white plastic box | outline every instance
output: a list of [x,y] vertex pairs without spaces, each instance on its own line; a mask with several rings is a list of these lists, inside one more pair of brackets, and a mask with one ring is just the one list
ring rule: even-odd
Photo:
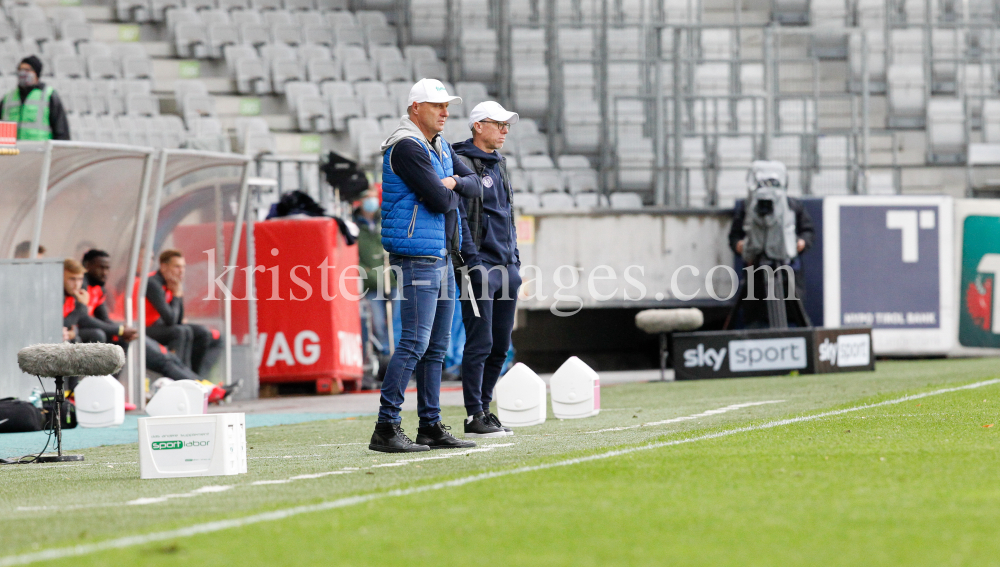
[[124,424],[125,413],[125,389],[113,376],[89,376],[80,381],[74,391],[77,421],[80,426],[86,428],[112,427]]
[[600,382],[598,374],[578,357],[572,356],[563,363],[550,380],[550,385],[553,414],[556,418],[565,419],[585,418],[597,415],[600,411]]
[[165,385],[159,389],[149,402],[145,409],[147,414],[152,417],[194,415],[199,415],[207,413],[209,391],[200,384],[192,380],[179,380]]
[[193,416],[149,417],[138,419],[140,463],[140,475],[141,479],[234,475],[247,472],[245,418],[244,413],[228,413]]
[[543,380],[523,363],[517,363],[498,382],[496,388],[496,395],[499,419],[505,426],[518,427],[536,425],[544,423],[547,415],[546,392],[546,386]]

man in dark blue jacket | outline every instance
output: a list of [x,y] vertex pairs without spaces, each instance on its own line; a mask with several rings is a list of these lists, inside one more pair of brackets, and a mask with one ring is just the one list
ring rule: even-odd
[[[387,367],[383,382],[378,420],[369,446],[370,450],[385,452],[427,451],[432,448],[472,447],[474,443],[453,438],[441,421],[439,400],[442,365],[449,341],[456,289],[449,251],[449,234],[459,235],[458,195],[474,196],[481,193],[474,172],[456,160],[450,145],[440,136],[449,115],[448,104],[462,99],[448,95],[440,80],[422,79],[410,91],[407,113],[396,130],[382,145],[383,159],[382,245],[390,255],[390,264],[402,286],[400,341]],[[419,427],[416,444],[403,433],[399,415],[406,387],[412,374],[417,382]]]
[[517,293],[521,283],[514,216],[512,207],[513,193],[506,167],[506,159],[496,151],[502,148],[511,126],[517,122],[518,114],[505,110],[498,102],[488,101],[476,106],[470,114],[469,122],[473,138],[453,146],[459,158],[477,172],[483,190],[481,199],[463,199],[460,203],[463,234],[461,248],[465,266],[461,271],[471,289],[463,287],[460,302],[467,336],[462,364],[464,401],[468,416],[465,423],[465,437],[498,437],[512,434],[489,409],[493,393],[509,348],[516,310]]

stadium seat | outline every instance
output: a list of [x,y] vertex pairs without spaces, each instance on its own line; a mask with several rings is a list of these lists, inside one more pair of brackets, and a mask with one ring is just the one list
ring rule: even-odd
[[585,192],[574,195],[575,201],[577,209],[590,209],[607,207],[608,203],[606,197],[594,191]]
[[87,59],[88,76],[92,79],[116,79],[120,78],[118,66],[114,59],[109,55],[90,55]]
[[509,176],[511,180],[512,188],[514,192],[523,193],[530,191],[530,180],[527,174],[524,170],[516,168],[508,167]]
[[174,44],[177,57],[182,58],[194,58],[201,59],[210,57],[208,30],[204,24],[191,22],[178,22],[174,29]]
[[565,212],[572,211],[576,208],[576,204],[572,196],[565,193],[545,193],[538,196],[542,210],[554,212]]
[[[252,10],[238,9],[229,12],[230,20],[234,25],[240,26],[244,24],[249,24],[262,25],[263,21],[259,13]],[[222,9],[221,4],[219,9]]]
[[207,34],[210,58],[219,58],[223,57],[223,51],[226,46],[239,44],[241,41],[238,28],[232,24],[215,23],[207,25]]
[[330,108],[325,99],[317,94],[314,95],[310,94],[300,96],[296,104],[297,122],[299,131],[306,131],[325,132],[331,130],[331,121]]
[[347,120],[351,118],[363,116],[363,109],[358,99],[354,96],[335,95],[327,98],[331,105],[332,120],[333,120],[332,126],[335,131],[345,131],[347,124]]
[[564,192],[564,184],[562,175],[558,169],[535,169],[528,172],[530,179],[530,187],[532,192],[539,194],[549,192]]
[[923,65],[894,65],[887,70],[887,95],[889,110],[888,120],[890,128],[922,128],[925,122],[926,86],[926,81]]
[[216,9],[216,0],[183,0],[183,6],[196,11],[204,11]]
[[307,66],[307,79],[313,83],[320,84],[331,81],[341,81],[341,67],[339,62],[331,59],[323,59],[315,58],[308,61]]
[[79,56],[73,55],[59,55],[53,59],[52,64],[55,76],[60,79],[67,78],[81,78],[87,76],[86,69],[83,61]]
[[225,10],[233,14],[239,12],[251,12],[248,0],[216,0],[217,7],[220,9]]
[[222,128],[221,124],[217,118],[201,117],[193,120],[185,143],[189,148],[209,151],[222,152],[227,153],[231,151],[231,143],[229,137]]
[[167,16],[170,12],[179,11],[182,7],[180,0],[150,0],[150,12],[152,21],[161,22],[166,20]]
[[276,153],[276,141],[265,119],[258,117],[238,117],[235,122],[236,138],[236,150],[242,153],[255,156],[265,153]]
[[142,23],[150,20],[150,5],[149,0],[116,0],[115,5],[115,16],[118,21]]
[[643,204],[641,196],[637,193],[631,192],[613,192],[609,194],[610,207],[613,209],[637,209],[642,208]]
[[293,11],[310,11],[316,9],[315,0],[283,0],[283,5],[286,10]]
[[263,61],[254,55],[239,58],[235,63],[235,79],[237,92],[243,94],[253,94],[262,95],[272,92],[269,74],[265,68]]
[[387,96],[380,97],[374,96],[362,98],[365,115],[366,117],[375,119],[397,117],[396,104]]
[[275,56],[270,62],[272,85],[274,92],[280,94],[284,93],[286,83],[293,81],[300,81],[304,79],[301,67],[299,65],[297,58],[288,56],[286,55]]
[[183,99],[183,112],[184,120],[190,130],[191,126],[202,118],[213,118],[216,116],[215,105],[215,98],[209,95],[195,94],[188,94]]
[[444,43],[447,26],[447,0],[411,0],[409,4],[409,11],[411,30],[411,41],[416,44],[429,45],[440,45]]
[[270,35],[267,29],[262,24],[252,23],[243,23],[239,25],[240,38],[243,43],[250,45],[256,48],[261,48],[266,46],[270,41]]
[[93,32],[90,24],[84,21],[64,21],[59,26],[60,34],[59,32],[60,39],[72,42],[75,45],[92,40]]
[[851,87],[855,90],[860,90],[863,79],[862,74],[863,66],[867,65],[870,89],[874,92],[885,92],[886,84],[885,49],[886,49],[884,32],[878,28],[864,31],[867,39],[867,60],[863,62],[861,34],[851,34],[849,38],[849,61],[851,73]]
[[398,46],[399,42],[398,32],[395,27],[391,26],[379,27],[364,29],[364,36],[365,44],[369,51],[378,47],[383,47],[387,46],[394,47]]
[[966,124],[966,109],[961,99],[942,99],[934,98],[928,103],[926,120],[928,149],[928,162],[934,164],[945,163],[952,164],[964,162],[968,142]]
[[531,193],[522,193],[515,194],[513,206],[524,211],[535,211],[541,208],[539,196]]
[[810,133],[815,131],[816,125],[816,114],[815,101],[804,99],[792,99],[779,101],[779,111],[778,115],[779,123],[779,130],[784,133]]
[[302,32],[303,42],[307,44],[312,44],[325,46],[332,49],[336,44],[336,39],[332,28],[326,25],[320,24],[310,24],[302,28]]
[[459,41],[461,58],[462,77],[468,80],[493,82],[496,78],[498,45],[496,32],[486,28],[462,27]]
[[126,95],[125,102],[126,113],[131,116],[143,116],[150,117],[159,115],[160,111],[158,99],[151,95],[134,93]]
[[283,10],[282,0],[250,0],[250,7],[259,12],[264,12],[270,10]]
[[299,46],[302,42],[302,36],[300,28],[298,24],[290,23],[272,23],[270,29],[272,43],[282,43],[294,47]]
[[599,190],[599,184],[597,172],[591,169],[576,170],[564,171],[564,175],[566,188],[571,194],[594,192]]
[[1000,143],[1000,99],[993,98],[987,99],[983,102],[982,120],[983,142],[990,144],[995,144]]
[[371,64],[367,59],[356,59],[354,60],[348,60],[343,62],[343,75],[345,80],[353,83],[363,81],[376,81],[377,77]]

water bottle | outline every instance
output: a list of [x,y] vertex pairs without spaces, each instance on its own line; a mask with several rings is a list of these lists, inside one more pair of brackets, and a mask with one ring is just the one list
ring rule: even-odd
[[29,402],[34,406],[39,409],[43,408],[42,401],[43,392],[39,387],[35,387],[32,391],[28,399]]

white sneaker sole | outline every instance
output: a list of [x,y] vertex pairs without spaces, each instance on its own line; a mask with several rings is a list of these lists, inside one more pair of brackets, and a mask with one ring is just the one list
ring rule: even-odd
[[505,432],[501,431],[500,432],[488,433],[483,434],[473,433],[464,433],[464,438],[491,438],[506,437],[507,435]]

